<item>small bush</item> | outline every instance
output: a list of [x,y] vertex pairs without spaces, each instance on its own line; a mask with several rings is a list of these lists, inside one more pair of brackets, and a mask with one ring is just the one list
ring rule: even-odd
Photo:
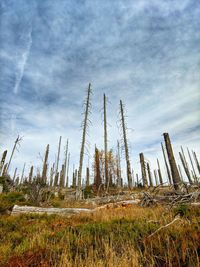
[[5,210],[11,210],[14,205],[17,204],[26,204],[26,201],[23,194],[19,192],[12,192],[8,193],[4,193],[0,195],[0,213],[3,213],[7,211]]

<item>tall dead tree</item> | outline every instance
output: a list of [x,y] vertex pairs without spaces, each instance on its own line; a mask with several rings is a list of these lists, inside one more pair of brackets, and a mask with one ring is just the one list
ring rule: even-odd
[[161,144],[162,150],[165,164],[167,173],[168,179],[169,184],[172,185],[172,180],[170,171],[167,161],[164,147],[162,143]]
[[[95,145],[95,155],[94,170],[94,183],[96,187],[97,191],[102,183],[101,174],[100,168],[100,164],[99,151]],[[108,189],[108,184],[107,187]]]
[[172,175],[173,182],[174,188],[175,190],[179,190],[180,188],[179,183],[180,185],[181,180],[180,177],[176,163],[174,156],[172,147],[169,135],[168,133],[166,133],[162,134],[164,135],[165,144],[169,161],[170,166]]
[[54,176],[54,172],[55,164],[54,162],[52,168],[51,166],[50,175],[50,186],[53,186],[53,184],[54,180],[53,182]]
[[69,172],[70,158],[70,153],[68,153],[68,158],[67,165],[66,178],[66,186],[68,189],[69,185]]
[[138,188],[139,182],[139,177],[137,173],[136,174],[137,186]]
[[149,163],[147,161],[147,169],[149,181],[149,184],[152,188],[153,186],[152,177]]
[[24,175],[26,164],[27,163],[24,163],[21,176],[21,184],[23,181]]
[[87,96],[85,106],[85,111],[84,113],[85,115],[83,123],[83,129],[82,138],[80,154],[79,166],[78,177],[78,191],[82,190],[81,189],[82,173],[83,164],[84,154],[85,146],[86,136],[88,124],[88,119],[91,105],[90,100],[92,90],[91,89],[91,85],[90,82],[88,88],[87,92]]
[[74,169],[76,170],[72,173],[75,174],[73,176],[73,180],[72,187],[75,189],[77,185],[77,178],[78,174],[77,173],[77,169]]
[[141,171],[142,175],[143,185],[144,187],[148,187],[147,175],[146,172],[145,165],[144,154],[142,153],[139,154],[140,159]]
[[108,153],[108,148],[107,133],[107,113],[106,100],[106,96],[104,93],[104,145],[105,161],[105,181],[106,187],[109,186],[108,171],[108,157],[107,159]]
[[159,179],[161,186],[163,183],[162,175],[161,171],[159,161],[157,158],[158,172]]
[[32,181],[33,175],[33,168],[35,167],[31,166],[29,174],[29,183],[33,182]]
[[17,144],[18,146],[19,144],[22,139],[22,138],[19,137],[19,134],[17,138],[15,141],[11,154],[7,167],[6,172],[7,174],[10,167],[11,163],[14,153],[17,148]]
[[43,162],[42,178],[43,182],[45,182],[46,184],[47,178],[47,174],[48,164],[47,160],[48,162],[49,148],[49,143],[46,148],[45,155]]
[[2,176],[6,176],[7,174],[7,169],[8,163],[6,163],[3,168],[2,175]]
[[193,156],[198,170],[198,171],[200,175],[200,166],[199,162],[197,158],[196,152],[194,151],[192,151]]
[[185,158],[180,151],[179,154],[181,161],[182,164],[187,177],[190,184],[191,184],[192,186],[193,182],[191,178],[190,172],[189,171],[188,166],[186,162]]
[[65,169],[64,171],[65,167],[63,163],[62,165],[62,168],[60,172],[60,180],[59,185],[62,189],[64,186],[64,175]]
[[129,152],[127,138],[126,127],[124,115],[124,109],[123,104],[121,99],[120,102],[120,107],[121,119],[123,135],[124,143],[125,153],[126,159],[127,171],[127,175],[128,185],[129,189],[132,189],[132,183],[131,170],[131,166],[129,158]]
[[64,174],[63,172],[64,179],[64,183],[65,185],[65,181],[67,180],[66,174],[67,170],[67,164],[68,150],[68,138],[67,141],[65,150],[65,154],[64,167]]
[[59,176],[58,169],[59,165],[60,153],[61,144],[62,136],[60,136],[59,141],[58,150],[56,162],[55,176],[54,185],[57,186],[58,184],[58,180]]
[[0,177],[1,175],[5,161],[7,153],[7,151],[6,149],[3,153],[2,158],[0,164]]
[[118,187],[122,187],[122,183],[121,170],[121,164],[120,149],[120,144],[118,139],[117,144],[117,185]]
[[180,176],[182,182],[184,182],[182,173],[181,168],[181,167],[178,163],[178,167]]
[[195,182],[197,183],[198,181],[196,173],[192,159],[189,149],[187,148],[188,155],[189,157],[193,172]]

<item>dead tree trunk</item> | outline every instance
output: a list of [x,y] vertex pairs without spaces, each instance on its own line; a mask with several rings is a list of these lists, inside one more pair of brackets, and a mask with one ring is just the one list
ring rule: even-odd
[[141,171],[142,176],[143,184],[144,187],[148,187],[148,185],[147,176],[145,167],[144,154],[142,153],[139,154],[140,159]]
[[120,145],[118,140],[117,142],[117,180],[118,178],[117,183],[118,187],[122,187],[122,183],[121,170],[121,164],[120,149]]
[[[55,176],[55,180],[57,175],[57,178],[58,176],[58,170],[59,164],[60,154],[61,142],[62,136],[60,136],[59,141],[58,151],[57,156],[56,163]],[[58,185],[58,178],[57,179],[57,184],[55,185]]]
[[181,182],[178,170],[174,156],[172,147],[169,135],[168,133],[164,133],[164,138],[167,152],[170,165],[172,176],[174,187],[175,190],[179,190],[180,186],[179,188],[180,181]]
[[74,174],[73,178],[73,182],[72,187],[75,189],[77,185],[77,170],[76,168]]
[[50,186],[53,186],[54,182],[53,180],[54,176],[54,172],[55,164],[54,162],[52,168],[51,166],[50,177]]
[[196,151],[192,151],[195,162],[199,173],[200,175],[200,166],[199,162],[197,158],[197,156],[195,152]]
[[184,182],[182,173],[181,168],[181,166],[179,164],[178,166],[180,177],[182,182]]
[[154,174],[155,182],[156,186],[158,186],[158,181],[157,170],[154,170]]
[[3,168],[2,175],[2,176],[6,176],[7,174],[7,169],[8,163],[6,163]]
[[17,144],[19,144],[19,142],[23,139],[19,137],[19,134],[17,138],[15,141],[12,151],[9,161],[7,167],[6,172],[7,174],[10,167],[13,156],[15,151],[17,147]]
[[159,179],[161,186],[163,183],[163,181],[160,167],[159,161],[157,158],[158,172]]
[[15,180],[17,172],[17,168],[16,167],[14,173],[13,178],[13,182],[15,182]]
[[5,161],[7,153],[7,151],[6,149],[3,153],[0,165],[0,176],[1,176],[3,168]]
[[172,180],[170,171],[167,161],[165,152],[163,144],[161,143],[162,150],[165,164],[167,172],[168,177],[168,181],[171,186],[172,184]]
[[124,116],[124,110],[122,102],[122,100],[120,100],[120,104],[121,118],[123,134],[124,143],[125,151],[126,160],[127,170],[127,175],[128,185],[129,189],[132,189],[132,182],[131,171],[131,167],[129,157],[128,143],[127,140],[126,128]]
[[23,181],[24,175],[26,164],[27,163],[24,163],[21,176],[21,184]]
[[49,148],[49,143],[46,148],[45,156],[44,159],[43,163],[42,178],[43,182],[46,183],[47,179],[47,171],[48,165],[47,160],[48,162]]
[[105,181],[106,187],[109,186],[108,175],[108,158],[107,160],[108,150],[107,135],[107,115],[106,100],[106,96],[104,93],[104,145],[105,161]]
[[99,151],[95,146],[95,162],[94,166],[95,176],[94,183],[96,187],[97,191],[99,188],[99,187],[102,183],[101,177],[100,166]]
[[63,188],[64,186],[64,172],[65,172],[64,168],[65,168],[64,164],[62,164],[62,168],[60,172],[60,184],[59,182],[60,188]]
[[86,187],[89,187],[90,185],[90,174],[89,167],[87,167],[86,172]]
[[29,174],[29,183],[33,182],[32,181],[33,175],[33,166],[31,166]]
[[147,163],[147,169],[149,181],[150,186],[153,187],[152,177],[149,163]]
[[191,178],[189,170],[186,164],[186,160],[185,162],[184,157],[180,151],[179,154],[183,167],[189,182],[192,186],[193,182]]
[[66,186],[68,189],[69,185],[69,171],[70,157],[70,153],[68,153],[68,157],[67,166],[66,179]]
[[67,174],[67,162],[68,158],[67,160],[68,154],[68,138],[67,141],[65,152],[65,156],[64,167],[64,185],[66,180],[67,182],[66,172]]
[[85,147],[86,135],[88,123],[89,110],[91,105],[90,101],[91,91],[91,84],[89,83],[87,94],[86,105],[85,113],[85,117],[83,123],[83,128],[82,141],[80,153],[79,167],[78,176],[78,191],[80,192],[81,189],[82,173],[83,164],[84,154]]
[[194,176],[194,180],[197,184],[198,181],[196,173],[192,159],[191,155],[188,148],[187,149],[188,155],[189,157],[193,172]]
[[139,179],[138,174],[136,174],[137,186],[138,188],[139,183]]

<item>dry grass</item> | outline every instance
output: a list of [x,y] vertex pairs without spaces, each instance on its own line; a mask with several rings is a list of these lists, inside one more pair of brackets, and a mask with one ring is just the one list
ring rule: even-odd
[[199,266],[199,248],[200,228],[198,222],[200,218],[200,213],[198,209],[194,208],[180,207],[179,209],[185,209],[184,215],[174,224],[161,230],[150,238],[147,238],[160,227],[172,221],[175,217],[178,210],[169,212],[163,207],[145,208],[131,206],[103,209],[90,214],[83,214],[68,218],[56,216],[36,215],[26,215],[13,217],[3,216],[0,219],[0,261],[3,266],[90,266],[106,266],[110,267],[115,266],[181,266],[186,266],[195,267]]

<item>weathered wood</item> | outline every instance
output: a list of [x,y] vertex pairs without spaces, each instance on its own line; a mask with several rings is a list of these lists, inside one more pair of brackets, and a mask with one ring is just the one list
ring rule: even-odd
[[193,182],[191,178],[189,170],[187,166],[187,164],[185,160],[183,155],[182,155],[180,151],[179,154],[183,167],[188,179],[190,184],[191,184],[192,186]]
[[188,155],[189,157],[193,172],[193,176],[196,183],[198,182],[198,180],[194,166],[190,152],[188,148],[187,149]]
[[57,186],[58,184],[58,177],[59,179],[58,169],[59,165],[60,153],[61,144],[62,136],[60,136],[59,140],[58,151],[56,161],[55,176],[54,181],[54,185]]
[[158,173],[160,184],[163,184],[162,174],[161,171],[159,161],[157,158],[158,172]]
[[146,171],[145,166],[144,155],[145,154],[141,153],[139,155],[140,159],[141,169],[143,184],[143,186],[148,187],[148,184]]
[[0,165],[0,176],[1,176],[4,165],[7,153],[7,151],[6,149],[3,153]]
[[147,161],[147,169],[149,181],[149,184],[152,188],[153,185],[151,172],[149,163]]
[[167,161],[164,147],[162,143],[161,144],[162,150],[165,164],[168,177],[168,181],[170,185],[172,184],[172,180],[170,171]]
[[47,160],[48,162],[49,148],[49,143],[46,148],[45,155],[43,162],[43,163],[42,178],[45,183],[46,183],[47,179],[47,171],[48,165]]
[[173,182],[174,188],[175,190],[179,190],[180,189],[179,185],[181,181],[180,177],[176,163],[174,156],[172,147],[169,135],[168,133],[163,133],[167,152],[167,153],[171,170]]

